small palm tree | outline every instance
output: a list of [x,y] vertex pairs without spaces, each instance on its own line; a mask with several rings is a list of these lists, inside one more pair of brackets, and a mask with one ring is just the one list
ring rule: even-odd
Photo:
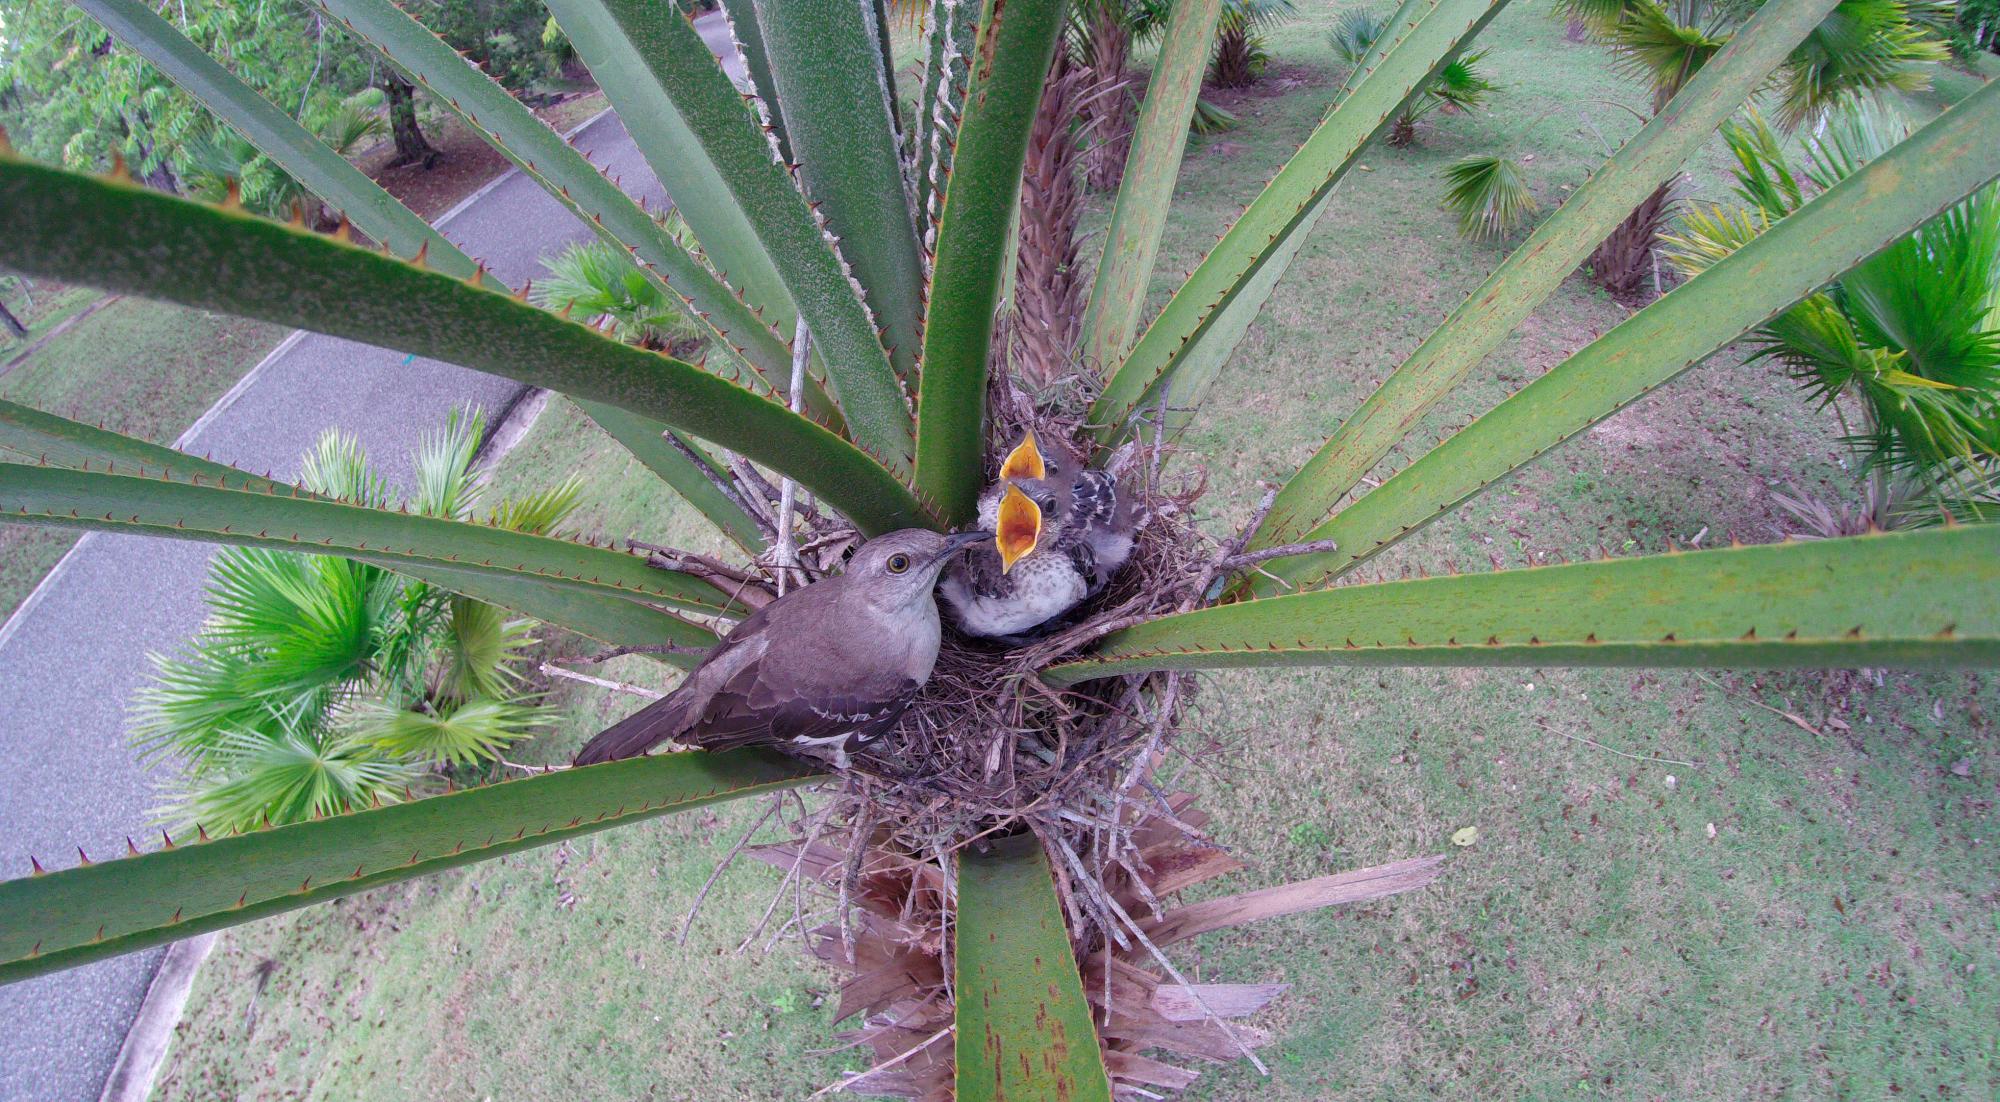
[[[1918,499],[1977,510],[2000,457],[2000,188],[1987,186],[1757,330],[1754,357],[1779,362],[1824,408],[1851,399],[1863,421],[1850,439],[1874,481],[1869,522],[1888,528]],[[1696,275],[1753,239],[1805,203],[1808,192],[1828,190],[1895,146],[1910,130],[1893,110],[1872,99],[1857,101],[1836,112],[1822,133],[1805,138],[1807,167],[1794,172],[1777,137],[1758,115],[1723,128],[1736,161],[1738,205],[1695,207],[1666,241],[1668,259],[1685,275]]]
[[1329,34],[1329,40],[1335,54],[1352,65],[1358,65],[1373,47],[1390,30],[1388,17],[1368,9],[1352,9],[1342,14]]
[[[1949,56],[1922,0],[1844,0],[1802,40],[1775,77],[1782,94],[1780,122],[1789,129],[1818,118],[1850,95],[1893,88],[1911,90],[1928,86],[1932,66]],[[1627,72],[1646,87],[1655,114],[1709,61],[1727,46],[1752,7],[1706,0],[1561,0],[1557,8],[1615,50]],[[1659,237],[1672,220],[1672,181],[1646,197],[1592,255],[1590,266],[1594,279],[1614,295],[1632,301],[1650,276],[1656,280]]]
[[1393,146],[1407,146],[1415,143],[1417,122],[1430,113],[1442,110],[1450,113],[1467,112],[1484,105],[1497,87],[1480,66],[1486,52],[1480,51],[1455,58],[1442,67],[1424,91],[1410,100],[1396,117],[1386,140]]
[[1215,52],[1209,68],[1209,82],[1217,88],[1237,88],[1250,86],[1261,75],[1268,62],[1268,54],[1260,29],[1286,21],[1297,13],[1292,0],[1226,0],[1217,33]]
[[544,259],[545,275],[531,285],[530,300],[538,305],[569,315],[598,320],[620,341],[658,351],[673,350],[685,356],[698,346],[705,332],[688,318],[681,306],[622,252],[598,240],[567,245],[558,255]]
[[1460,232],[1475,241],[1504,236],[1520,226],[1536,211],[1537,205],[1519,162],[1499,155],[1477,155],[1456,161],[1444,169],[1441,175],[1448,185],[1444,206],[1458,216]]
[[[228,547],[215,558],[208,597],[209,621],[181,655],[155,657],[156,680],[138,696],[132,732],[143,756],[165,756],[182,768],[164,816],[173,828],[240,830],[346,812],[399,800],[411,789],[428,790],[434,769],[488,763],[548,717],[522,695],[517,664],[532,639],[528,620],[366,562],[257,547]],[[334,431],[324,434],[302,463],[301,487],[323,499],[465,522],[473,517],[481,492],[473,455],[483,433],[483,418],[453,416],[443,432],[426,438],[415,457],[417,494],[402,504],[370,467],[356,438]],[[572,509],[581,484],[571,481],[549,494],[501,505],[488,520],[520,532],[547,532]]]
[[0,980],[20,979],[439,870],[711,803],[823,783],[819,836],[764,855],[822,888],[833,917],[809,933],[815,953],[876,982],[863,1039],[880,1063],[839,1085],[926,1098],[1111,1100],[1186,1086],[1195,1073],[1158,1057],[1248,1054],[1261,1037],[1237,1022],[1262,1000],[1217,1004],[1173,962],[1177,940],[1235,922],[1423,888],[1442,870],[1437,855],[1186,905],[1174,893],[1235,868],[1155,786],[1149,764],[1177,728],[1189,677],[1202,669],[1388,665],[1977,666],[2000,658],[2000,527],[1980,525],[1401,581],[1361,582],[1355,568],[1731,343],[2000,175],[2000,84],[1988,86],[1392,473],[1371,477],[1401,439],[1513,332],[1624,215],[1669,177],[1834,11],[1837,0],[1767,0],[1657,116],[1530,235],[1358,408],[1329,418],[1330,438],[1217,553],[1153,476],[1357,158],[1501,9],[1493,0],[1410,0],[1342,89],[1333,109],[1177,289],[1149,313],[1158,245],[1221,4],[1176,3],[1086,300],[1081,381],[1058,408],[1025,407],[991,368],[1024,156],[1065,15],[1058,0],[936,4],[920,85],[910,141],[900,141],[892,65],[869,5],[754,4],[748,104],[682,14],[644,0],[551,0],[551,8],[702,244],[699,259],[536,118],[387,0],[325,0],[339,21],[392,57],[678,299],[721,351],[701,364],[635,347],[529,304],[184,41],[141,0],[79,0],[348,214],[380,249],[0,154],[0,264],[342,335],[562,390],[751,556],[748,567],[325,500],[286,484],[12,404],[0,404],[0,515],[15,523],[118,530],[346,557],[671,663],[684,663],[789,578],[830,568],[859,535],[970,522],[996,450],[1028,423],[1123,474],[1148,513],[1135,563],[1070,626],[1009,650],[955,642],[889,754],[845,775],[763,750],[663,754],[578,768],[0,883]]

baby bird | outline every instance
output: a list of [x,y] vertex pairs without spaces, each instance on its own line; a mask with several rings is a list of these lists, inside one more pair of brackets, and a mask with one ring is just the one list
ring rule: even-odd
[[1131,556],[1136,519],[1131,503],[1108,472],[1092,469],[1067,451],[1044,456],[1031,430],[1004,460],[998,482],[979,498],[980,527],[996,532],[994,547],[978,547],[948,568],[938,590],[961,630],[973,636],[1003,638],[1018,636],[1055,619],[1100,591]]

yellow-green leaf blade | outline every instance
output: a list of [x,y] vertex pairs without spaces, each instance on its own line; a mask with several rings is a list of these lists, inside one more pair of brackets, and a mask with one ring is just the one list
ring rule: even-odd
[[718,754],[694,752],[662,754],[530,777],[376,809],[198,843],[184,837],[177,847],[0,883],[0,983],[8,983],[508,853],[704,805],[808,783],[817,778],[811,767],[766,751],[744,750]]
[[988,853],[962,853],[958,865],[958,906],[954,945],[957,1005],[955,1051],[958,1102],[1110,1102],[1110,1085],[1047,858],[1038,840],[1031,835],[999,840]]
[[[2000,83],[1989,83],[1878,159],[1815,198],[1750,243],[1609,331],[1311,531],[1309,538],[1337,540],[1336,552],[1276,559],[1264,565],[1271,574],[1303,589],[1365,561],[1537,458],[1694,366],[1730,342],[1921,224],[2000,174]],[[1278,591],[1278,583],[1260,575],[1248,588],[1261,595]]]
[[1047,679],[1058,684],[1145,670],[1331,665],[1525,666],[1810,667],[1960,667],[2000,665],[2000,526],[1982,525],[1818,541],[1733,548],[1479,574],[1358,585],[1230,604],[1150,621],[1110,636],[1092,656],[1052,669]]
[[926,522],[911,492],[882,465],[837,434],[791,411],[771,393],[754,391],[690,364],[623,344],[494,290],[267,220],[186,201],[131,185],[74,174],[0,155],[0,262],[8,267],[316,331],[450,362],[642,413],[788,473],[870,533]]

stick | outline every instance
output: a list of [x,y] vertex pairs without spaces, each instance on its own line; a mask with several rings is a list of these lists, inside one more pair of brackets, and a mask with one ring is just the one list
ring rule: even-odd
[[689,646],[674,644],[634,644],[615,647],[586,656],[559,661],[572,661],[584,664],[597,664],[622,656],[632,654],[676,654],[697,655],[706,654],[710,648]]
[[1219,573],[1229,573],[1275,558],[1297,555],[1327,553],[1338,550],[1338,542],[1330,538],[1287,544],[1231,555],[1222,560]]
[[[786,475],[781,486],[776,545],[772,553],[773,562],[778,568],[775,579],[778,595],[786,594],[789,572],[799,566],[793,520],[797,486],[794,479]],[[796,322],[788,404],[792,412],[797,413],[801,409],[806,360],[809,354],[811,335],[804,312],[800,312]]]
[[715,868],[698,893],[689,910],[678,933],[677,944],[685,945],[693,922],[711,889],[752,838],[778,810],[780,799],[775,793],[773,799],[762,815],[746,830]]
[[600,678],[572,671],[545,661],[539,666],[540,671],[547,675],[585,683],[609,690],[633,695],[652,700],[662,699],[664,694],[632,684]]
[[1757,700],[1745,694],[1741,694],[1711,679],[1697,671],[1695,675],[1702,680],[1716,687],[1727,695],[1738,696],[1755,706],[1771,712],[1817,737],[1825,737],[1823,733],[1794,713],[1784,711]]
[[859,1073],[851,1073],[849,1077],[840,1082],[822,1088],[808,1097],[808,1102],[835,1091],[846,1089],[859,1081],[903,1062],[942,1038],[955,1032],[956,1026],[955,1021],[901,1054]]
[[1213,1021],[1230,1041],[1234,1044],[1262,1075],[1269,1077],[1269,1069],[1228,1023],[1209,1005],[1197,986],[1186,978],[1115,900],[1106,895],[1106,900],[1119,918],[1128,925],[1132,933],[1144,946],[1163,969],[1190,994],[1209,1020]]
[[670,430],[662,434],[663,438],[677,451],[700,470],[713,486],[769,534],[768,527],[768,517],[756,510],[731,482],[718,474],[705,457],[701,456],[676,433]]
[[1538,718],[1536,722],[1542,729],[1629,759],[1682,766],[1692,768],[1702,768],[1701,762],[1647,756],[1632,753],[1601,744],[1583,736],[1573,735],[1555,728]]

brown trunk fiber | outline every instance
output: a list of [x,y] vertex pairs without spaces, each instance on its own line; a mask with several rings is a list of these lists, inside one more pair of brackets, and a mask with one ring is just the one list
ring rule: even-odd
[[1415,119],[1405,114],[1397,117],[1387,138],[1388,145],[1400,147],[1411,145],[1415,139]]
[[1078,222],[1083,205],[1079,170],[1082,153],[1076,118],[1088,96],[1092,74],[1059,53],[1031,128],[1022,182],[1019,244],[1016,271],[1013,359],[1017,375],[1029,392],[1039,392],[1074,373],[1083,311],[1084,279],[1078,265]]
[[1594,251],[1589,261],[1594,281],[1617,298],[1627,302],[1640,297],[1654,270],[1654,258],[1659,235],[1666,222],[1671,195],[1670,185],[1663,185],[1646,198]]
[[1219,88],[1237,88],[1249,86],[1255,80],[1248,27],[1225,28],[1218,36],[1216,51],[1211,67],[1211,84]]
[[430,144],[420,128],[414,104],[414,86],[398,74],[385,72],[379,82],[387,97],[392,134],[396,152],[388,167],[398,167],[419,164],[426,170],[432,169],[441,156],[440,151]]
[[1086,63],[1102,93],[1086,106],[1084,115],[1093,140],[1086,154],[1086,177],[1090,188],[1101,191],[1116,191],[1120,185],[1133,134],[1136,103],[1126,70],[1130,46],[1130,29],[1111,4],[1101,5],[1092,18],[1085,46]]

